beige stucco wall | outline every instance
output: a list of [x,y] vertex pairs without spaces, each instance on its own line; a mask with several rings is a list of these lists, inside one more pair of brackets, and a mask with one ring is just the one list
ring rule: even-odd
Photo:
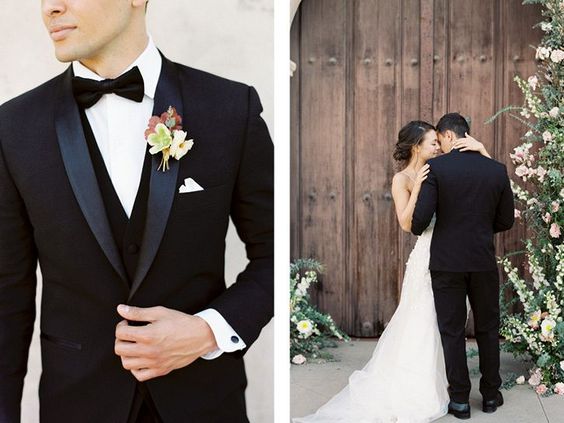
[[[273,0],[179,0],[173,1],[151,0],[148,13],[149,29],[156,43],[166,56],[178,62],[250,84],[257,88],[265,110],[263,115],[272,133],[273,125]],[[0,0],[0,26],[4,29],[0,41],[0,104],[5,101],[43,82],[64,70],[66,66],[57,62],[54,58],[50,40],[42,26],[39,1],[28,1]],[[247,393],[248,414],[252,423],[273,422],[273,326],[272,321],[246,355],[246,364],[249,382]],[[38,423],[37,387],[40,371],[38,344],[38,330],[36,329],[32,346],[28,375],[24,392],[22,423]],[[246,264],[244,246],[230,226],[227,243],[226,278],[232,282]]]

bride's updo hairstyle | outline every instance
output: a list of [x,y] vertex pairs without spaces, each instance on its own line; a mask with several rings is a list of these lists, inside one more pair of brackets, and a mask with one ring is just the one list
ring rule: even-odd
[[435,127],[428,123],[423,121],[411,121],[401,128],[399,132],[393,155],[394,160],[401,163],[407,163],[411,159],[413,147],[421,143],[426,133],[430,130],[435,130]]

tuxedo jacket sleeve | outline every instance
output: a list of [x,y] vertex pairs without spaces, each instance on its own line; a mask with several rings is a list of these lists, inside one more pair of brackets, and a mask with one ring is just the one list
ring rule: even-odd
[[514,214],[514,201],[513,194],[507,172],[505,172],[505,184],[498,204],[496,210],[494,225],[494,233],[500,232],[508,230],[513,226],[515,217]]
[[34,325],[37,255],[33,240],[33,231],[29,222],[23,201],[6,165],[2,144],[0,139],[0,382],[0,422],[20,422],[20,405],[30,343]]
[[242,338],[248,347],[256,340],[263,326],[267,324],[273,314],[273,259],[274,255],[273,206],[273,176],[274,156],[273,147],[266,124],[260,116],[263,109],[256,91],[250,86],[249,91],[247,124],[245,138],[242,148],[239,168],[231,203],[231,216],[239,236],[245,244],[249,262],[244,271],[238,275],[236,282],[210,304],[210,307],[218,311]]
[[421,235],[424,230],[428,227],[437,208],[438,194],[438,187],[436,175],[433,172],[432,165],[427,178],[422,185],[412,217],[411,232],[416,235]]

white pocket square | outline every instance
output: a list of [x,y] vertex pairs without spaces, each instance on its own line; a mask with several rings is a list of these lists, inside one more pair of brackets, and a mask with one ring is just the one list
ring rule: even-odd
[[187,178],[184,180],[184,184],[179,187],[179,193],[188,193],[196,191],[200,191],[204,190],[202,187],[191,178]]

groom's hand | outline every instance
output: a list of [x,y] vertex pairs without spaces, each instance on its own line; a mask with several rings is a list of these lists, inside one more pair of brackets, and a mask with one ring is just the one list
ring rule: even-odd
[[[117,324],[116,329],[115,353],[120,357],[124,368],[131,371],[135,378],[141,382],[168,374],[172,371],[189,365],[199,357],[217,349],[217,344],[212,330],[204,319],[160,306],[144,308],[120,305],[117,312],[125,319]],[[147,322],[146,326],[132,326],[127,321]]]

